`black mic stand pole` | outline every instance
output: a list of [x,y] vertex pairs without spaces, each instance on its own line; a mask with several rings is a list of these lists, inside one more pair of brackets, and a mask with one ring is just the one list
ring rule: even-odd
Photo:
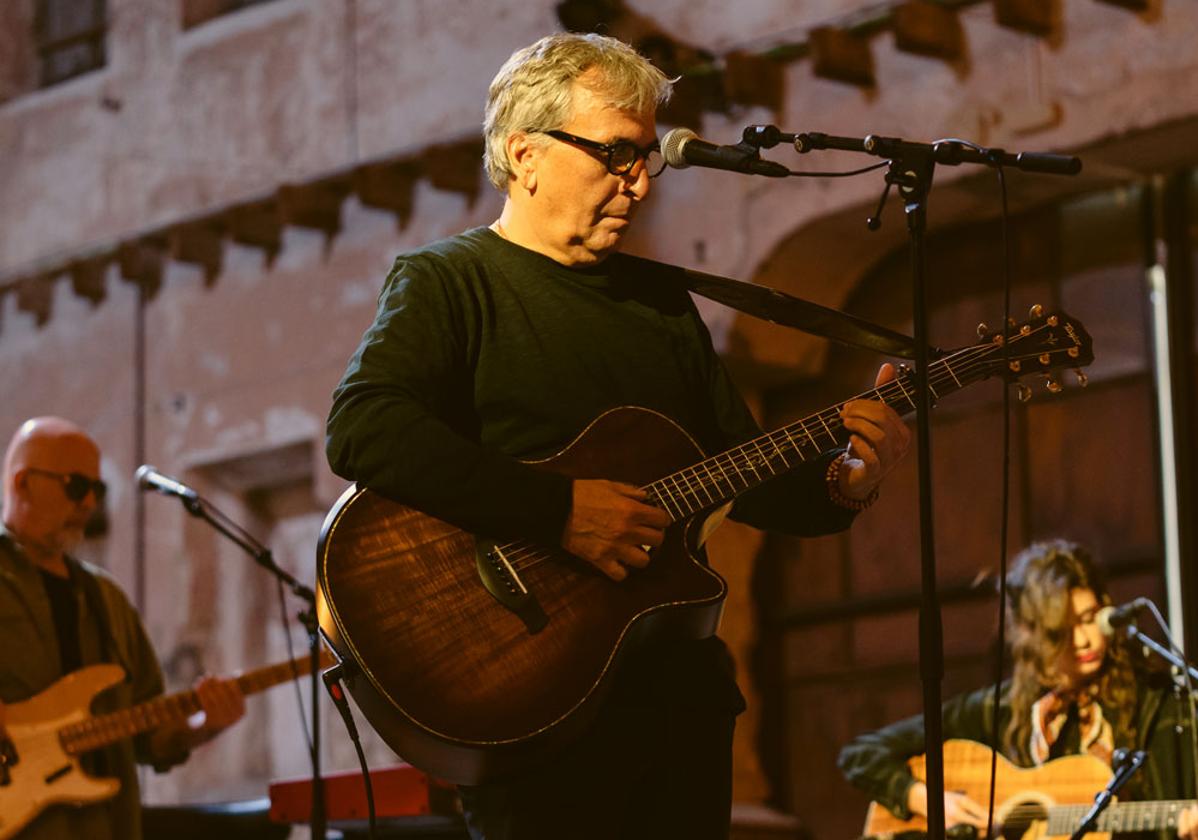
[[929,351],[926,287],[926,240],[927,204],[936,162],[952,165],[969,162],[990,165],[1010,165],[1021,169],[1072,174],[1080,170],[1080,160],[1059,155],[1023,154],[1013,156],[999,149],[979,150],[957,142],[919,143],[886,137],[870,136],[863,138],[839,137],[817,133],[779,135],[768,140],[786,139],[793,141],[796,151],[803,153],[818,149],[834,149],[867,153],[890,161],[884,190],[875,215],[868,221],[871,231],[880,227],[881,209],[893,185],[903,198],[909,236],[915,364],[914,376],[921,553],[920,664],[924,707],[928,836],[934,840],[945,838],[944,767],[941,685],[943,678],[943,636],[940,604],[937,589],[932,499],[930,413],[931,397],[927,379]]
[[1116,770],[1111,780],[1095,797],[1094,804],[1084,816],[1072,834],[1069,840],[1079,840],[1094,829],[1097,819],[1110,804],[1116,792],[1122,788],[1147,759],[1147,752],[1140,750],[1132,753],[1122,762],[1115,760]]
[[270,550],[199,495],[194,498],[180,497],[184,507],[191,515],[203,520],[246,552],[257,563],[290,588],[293,594],[305,601],[308,606],[296,615],[308,632],[311,691],[311,715],[312,737],[311,751],[312,779],[312,801],[310,817],[310,833],[313,840],[325,840],[327,824],[320,758],[320,727],[319,704],[320,664],[320,640],[317,623],[315,592],[276,564]]

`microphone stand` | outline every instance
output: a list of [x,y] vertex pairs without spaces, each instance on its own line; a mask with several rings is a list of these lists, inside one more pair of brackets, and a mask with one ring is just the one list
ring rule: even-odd
[[316,614],[315,592],[276,564],[270,550],[205,499],[197,495],[193,497],[178,496],[184,507],[191,515],[203,520],[246,552],[256,562],[289,588],[293,594],[305,601],[307,606],[296,615],[308,632],[311,688],[311,715],[312,737],[311,751],[312,779],[312,801],[310,817],[310,832],[313,840],[325,840],[327,824],[324,793],[321,774],[319,696],[320,672],[320,642]]
[[1096,795],[1094,804],[1084,816],[1072,834],[1069,840],[1079,840],[1093,829],[1098,818],[1109,805],[1114,795],[1131,777],[1140,768],[1147,758],[1147,751],[1139,750],[1130,754],[1126,761],[1118,764],[1115,774],[1102,791]]
[[862,138],[844,137],[813,132],[798,134],[783,133],[773,126],[749,126],[742,137],[746,144],[769,147],[783,141],[792,143],[799,154],[821,149],[832,149],[869,154],[890,161],[876,214],[867,221],[871,231],[880,228],[881,209],[894,185],[904,201],[909,236],[915,369],[913,373],[916,413],[921,555],[920,661],[925,728],[925,782],[928,792],[927,834],[934,840],[945,838],[944,775],[941,685],[943,678],[943,636],[941,611],[937,590],[932,501],[930,413],[931,397],[927,379],[929,349],[926,292],[926,244],[927,206],[936,164],[957,165],[964,163],[1009,167],[1055,174],[1076,174],[1082,168],[1080,159],[1054,154],[1030,153],[1010,154],[1000,149],[982,149],[954,140],[930,144],[872,135]]
[[1144,633],[1133,623],[1125,628],[1127,636],[1139,643],[1146,649],[1151,650],[1171,664],[1179,672],[1187,672],[1191,680],[1198,681],[1198,669],[1188,663],[1184,658],[1174,651],[1162,645]]

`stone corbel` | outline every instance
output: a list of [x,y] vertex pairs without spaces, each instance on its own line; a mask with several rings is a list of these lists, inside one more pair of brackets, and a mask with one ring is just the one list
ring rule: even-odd
[[78,260],[70,264],[67,270],[71,278],[72,287],[76,295],[85,298],[95,307],[104,301],[106,296],[106,281],[107,271],[113,259],[112,253]]
[[250,247],[261,249],[264,253],[267,267],[272,265],[282,246],[283,223],[278,199],[274,197],[267,198],[232,207],[225,218],[230,237],[236,243]]
[[483,151],[483,142],[480,138],[455,143],[434,145],[427,148],[421,158],[422,169],[432,185],[438,189],[459,193],[466,196],[468,205],[472,206],[479,195],[479,164]]
[[226,232],[226,226],[222,214],[205,218],[180,223],[171,227],[168,232],[169,250],[170,256],[173,260],[198,266],[203,269],[205,286],[212,287],[223,266],[223,239]]
[[814,72],[817,77],[848,83],[862,88],[873,89],[876,85],[873,57],[868,39],[845,29],[827,26],[814,28],[809,34],[809,43]]
[[285,185],[279,188],[278,199],[282,219],[285,224],[319,231],[325,234],[327,244],[342,230],[341,210],[343,202],[352,190],[352,177],[347,174],[340,174],[332,177],[301,185]]
[[723,80],[727,97],[730,101],[745,105],[757,105],[765,107],[776,114],[781,111],[784,95],[784,64],[769,58],[735,51],[725,55]]
[[34,318],[36,326],[40,328],[48,322],[52,314],[55,282],[59,275],[55,272],[24,277],[15,284],[17,310],[31,314]]
[[413,213],[415,185],[421,174],[421,168],[417,162],[409,160],[367,164],[354,171],[354,188],[359,199],[366,206],[395,213],[398,229],[404,230]]
[[167,236],[163,233],[146,235],[138,239],[124,242],[117,248],[116,257],[120,275],[123,279],[136,285],[140,288],[143,301],[150,301],[156,296],[162,285],[167,248]]
[[1059,40],[1061,30],[1062,18],[1060,0],[994,0],[995,19],[998,24],[1005,27],[1055,41]]
[[928,0],[908,0],[893,9],[892,29],[894,33],[896,49],[909,53],[942,60],[951,64],[962,62],[965,56],[965,37],[958,15],[954,10]]

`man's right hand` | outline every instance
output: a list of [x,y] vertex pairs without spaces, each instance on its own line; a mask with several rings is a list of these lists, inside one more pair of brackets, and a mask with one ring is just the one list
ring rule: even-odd
[[[979,834],[983,833],[987,826],[987,809],[980,805],[964,794],[956,791],[945,791],[945,827],[950,828],[956,825],[970,825],[979,829]],[[925,783],[916,781],[909,790],[907,800],[908,808],[912,813],[927,817],[927,789]]]
[[580,480],[573,481],[573,504],[563,533],[562,546],[572,554],[592,564],[611,579],[621,581],[627,576],[629,567],[644,568],[649,562],[647,548],[657,548],[663,543],[665,530],[672,520],[664,510],[647,503],[647,494],[632,485],[603,480]]

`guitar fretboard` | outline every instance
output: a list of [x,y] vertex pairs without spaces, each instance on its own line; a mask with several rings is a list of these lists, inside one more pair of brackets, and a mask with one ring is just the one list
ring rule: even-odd
[[[161,697],[123,710],[94,717],[59,729],[59,738],[65,753],[77,755],[162,726],[181,722],[200,710],[201,706],[196,691],[187,691]],[[310,659],[303,657],[254,670],[237,677],[236,682],[244,696],[256,693],[299,675],[310,673]]]
[[[1153,801],[1119,803],[1109,806],[1098,818],[1094,831],[1108,833],[1176,829],[1178,817],[1181,811],[1197,803],[1193,800],[1159,800]],[[1063,805],[1050,808],[1047,835],[1071,835],[1089,810],[1090,805]]]
[[[847,401],[842,402],[680,471],[664,477],[643,488],[676,521],[721,504],[775,476],[787,472],[803,462],[844,443],[848,436],[840,414]],[[990,357],[1002,351],[995,345],[983,345],[963,349],[929,365],[928,384],[932,398],[936,400],[992,373]],[[910,374],[900,374],[895,379],[851,399],[883,401],[901,415],[912,413],[916,408],[914,386]]]

